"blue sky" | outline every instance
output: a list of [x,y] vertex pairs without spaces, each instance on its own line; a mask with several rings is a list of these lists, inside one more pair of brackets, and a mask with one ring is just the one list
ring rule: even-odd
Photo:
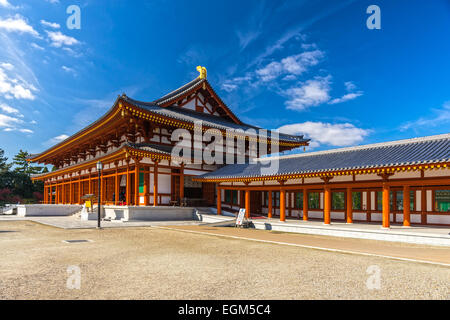
[[[10,158],[21,148],[33,153],[40,152],[95,120],[111,107],[117,95],[124,92],[135,99],[151,101],[198,76],[195,66],[202,65],[208,69],[208,79],[231,109],[245,122],[294,134],[303,134],[312,139],[311,150],[316,150],[445,133],[449,132],[450,112],[450,0],[421,1],[417,0],[361,1],[214,1],[36,0],[30,1],[0,0],[0,146]],[[381,10],[381,30],[369,30],[366,26],[367,6],[377,4]],[[81,29],[68,29],[66,8],[74,4],[81,8]]]

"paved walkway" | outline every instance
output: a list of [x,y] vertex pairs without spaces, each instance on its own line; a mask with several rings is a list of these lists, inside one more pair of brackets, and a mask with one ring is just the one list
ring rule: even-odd
[[380,241],[335,237],[329,236],[300,234],[292,233],[284,233],[262,230],[235,228],[221,228],[211,227],[207,225],[201,225],[197,226],[160,226],[164,229],[224,237],[285,245],[290,245],[322,250],[354,254],[359,254],[397,259],[402,260],[429,263],[434,263],[450,267],[450,251],[448,247],[431,246]]
[[[64,229],[93,229],[97,227],[97,221],[82,221],[72,216],[52,217],[28,217],[6,216],[0,216],[0,222],[7,221],[31,221],[46,225]],[[143,221],[121,222],[101,221],[101,228],[113,228],[136,227],[144,227],[172,225],[186,225],[199,224],[199,221]]]

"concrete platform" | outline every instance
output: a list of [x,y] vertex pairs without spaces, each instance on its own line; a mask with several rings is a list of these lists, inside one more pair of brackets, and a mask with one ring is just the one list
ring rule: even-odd
[[[276,219],[251,219],[253,227],[257,229],[318,235],[374,240],[409,243],[431,245],[446,246],[450,246],[450,227],[444,227],[417,226],[407,227],[394,225],[389,229],[383,229],[379,224],[367,223],[362,223],[348,224],[341,222],[332,222],[331,225],[325,225],[321,222],[317,221],[288,220],[284,223]],[[235,218],[227,216],[219,216],[212,214],[202,214],[201,217],[203,223],[216,223],[220,221],[229,221]]]
[[[0,216],[0,222],[15,221],[30,221],[62,229],[95,229],[97,226],[97,221],[90,220],[88,221],[81,221],[81,220],[71,216],[67,217],[29,217],[7,216]],[[127,222],[105,221],[101,221],[101,228],[116,228],[139,227],[165,226],[188,225],[196,225],[200,223],[199,221],[171,221],[135,221]]]

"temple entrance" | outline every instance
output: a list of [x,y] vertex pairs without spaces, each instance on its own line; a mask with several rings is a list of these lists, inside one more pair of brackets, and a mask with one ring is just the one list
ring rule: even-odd
[[251,214],[258,215],[262,215],[262,192],[258,191],[251,191],[250,194],[250,208]]

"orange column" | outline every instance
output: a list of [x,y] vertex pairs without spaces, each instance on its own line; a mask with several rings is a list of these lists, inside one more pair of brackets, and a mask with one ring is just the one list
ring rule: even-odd
[[81,204],[81,198],[82,194],[81,185],[81,173],[79,174],[78,187],[78,204]]
[[221,215],[221,189],[219,188],[217,188],[217,214],[220,215]]
[[246,218],[250,218],[250,192],[251,191],[247,190],[245,192],[245,206],[246,214]]
[[70,178],[69,183],[69,204],[72,204],[73,195],[74,191],[72,180],[72,178]]
[[411,201],[410,196],[410,187],[408,186],[404,186],[403,191],[403,226],[406,227],[410,227],[410,205]]
[[147,206],[149,205],[149,168],[147,165],[144,169],[144,205]]
[[281,191],[280,189],[280,221],[284,222],[286,219],[286,192],[283,188]]
[[118,205],[119,201],[119,191],[120,193],[119,184],[119,178],[117,166],[116,164],[115,180],[114,191],[115,196],[114,199],[115,200],[114,203],[116,205]]
[[268,191],[268,218],[272,218],[273,210],[273,193],[272,191]]
[[130,206],[131,204],[131,173],[129,169],[129,164],[127,164],[126,184],[126,202],[127,206]]
[[389,228],[390,226],[389,197],[390,188],[389,187],[386,183],[383,183],[382,204],[382,224],[383,228]]
[[308,221],[308,191],[307,189],[303,189],[303,219],[304,221]]
[[135,192],[135,206],[139,206],[140,205],[139,184],[140,168],[139,163],[137,160],[135,163],[135,182],[134,186]]
[[353,201],[352,192],[352,188],[347,188],[346,197],[347,195],[346,203],[347,223],[351,224],[352,222],[353,224]]
[[158,162],[159,161],[155,160],[154,169],[154,178],[153,195],[153,205],[155,208],[158,204]]
[[325,186],[324,191],[324,224],[330,225],[329,224],[331,223],[331,190],[329,186]]

